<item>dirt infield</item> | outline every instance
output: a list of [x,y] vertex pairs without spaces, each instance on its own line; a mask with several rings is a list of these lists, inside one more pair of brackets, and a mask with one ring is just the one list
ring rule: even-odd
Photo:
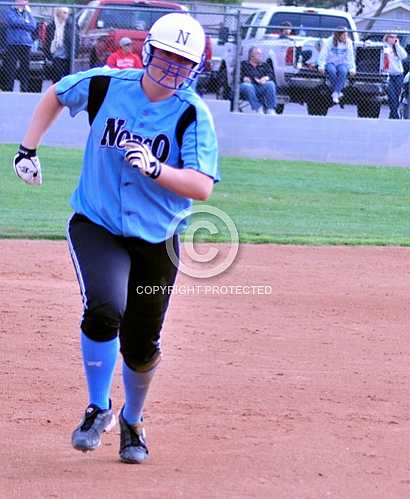
[[[185,295],[175,294],[165,325],[163,345],[164,357],[147,402],[146,422],[152,458],[140,467],[118,463],[118,430],[106,435],[101,449],[85,456],[70,447],[70,434],[87,403],[79,347],[80,295],[64,242],[0,241],[0,359],[0,383],[2,394],[0,409],[0,498],[58,498],[227,499],[410,498],[410,344],[409,333],[410,299],[410,248],[299,247],[242,245],[237,261],[228,272],[210,281],[213,286],[234,286],[229,293],[211,294],[203,290]],[[116,411],[121,407],[120,362],[114,385],[113,401]],[[261,294],[241,294],[239,286],[273,286],[258,289]],[[199,283],[182,275],[178,280],[179,289]]]

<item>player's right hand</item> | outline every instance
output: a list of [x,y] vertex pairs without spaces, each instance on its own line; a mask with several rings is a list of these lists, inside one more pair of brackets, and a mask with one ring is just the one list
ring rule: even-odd
[[14,157],[13,162],[13,168],[16,175],[26,183],[30,185],[42,185],[42,180],[41,167],[40,162],[36,154],[36,149],[29,149],[20,144],[20,146],[17,153]]

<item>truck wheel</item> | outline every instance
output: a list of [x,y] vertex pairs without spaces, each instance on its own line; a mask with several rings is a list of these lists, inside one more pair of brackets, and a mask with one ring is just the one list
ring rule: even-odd
[[28,85],[28,92],[35,93],[41,93],[42,91],[42,83],[43,83],[41,79],[35,79],[33,78],[29,80]]
[[357,103],[357,117],[375,118],[379,118],[381,107],[381,103],[376,100],[363,100]]
[[276,108],[275,109],[276,113],[279,114],[283,114],[285,106],[284,104],[277,104]]
[[216,95],[217,99],[228,100],[232,99],[231,98],[231,90],[228,83],[227,73],[225,65],[222,65],[219,71],[217,78],[217,87]]
[[275,71],[273,65],[273,63],[271,59],[269,59],[268,58],[267,63],[270,67],[272,73],[273,79],[273,81],[276,85],[276,78]]
[[317,98],[308,100],[306,104],[307,104],[307,110],[309,115],[324,116],[326,116],[329,108],[328,103],[328,102],[324,100],[321,96],[317,96]]
[[97,56],[97,54],[95,48],[92,48],[89,58],[89,66],[90,68],[99,67],[100,65],[100,61]]

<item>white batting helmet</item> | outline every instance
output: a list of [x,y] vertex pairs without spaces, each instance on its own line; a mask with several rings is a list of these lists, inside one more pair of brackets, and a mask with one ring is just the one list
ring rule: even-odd
[[144,42],[142,53],[144,67],[152,64],[152,60],[154,51],[153,48],[156,48],[179,55],[193,62],[194,64],[190,77],[188,79],[192,81],[202,70],[204,65],[205,35],[203,28],[198,21],[186,13],[170,13],[159,18],[152,26]]

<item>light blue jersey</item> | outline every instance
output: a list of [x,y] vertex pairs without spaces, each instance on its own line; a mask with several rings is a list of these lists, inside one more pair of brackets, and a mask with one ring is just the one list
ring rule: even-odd
[[[152,179],[141,174],[124,159],[125,150],[118,145],[125,139],[133,138],[149,144],[154,155],[162,162],[176,168],[191,168],[211,177],[215,182],[219,180],[217,143],[213,121],[208,109],[202,100],[192,89],[178,90],[174,95],[163,101],[151,102],[142,89],[141,82],[144,71],[134,70],[108,70],[104,68],[98,68],[65,77],[56,86],[57,98],[61,104],[68,107],[72,116],[88,108],[90,81],[95,76],[106,76],[109,82],[108,91],[91,125],[83,160],[83,166],[78,185],[71,198],[71,204],[74,211],[85,216],[95,223],[101,225],[115,235],[140,238],[153,243],[164,241],[171,221],[182,211],[190,207],[193,201],[180,196],[160,186]],[[186,220],[178,226],[178,232],[184,231]]]

